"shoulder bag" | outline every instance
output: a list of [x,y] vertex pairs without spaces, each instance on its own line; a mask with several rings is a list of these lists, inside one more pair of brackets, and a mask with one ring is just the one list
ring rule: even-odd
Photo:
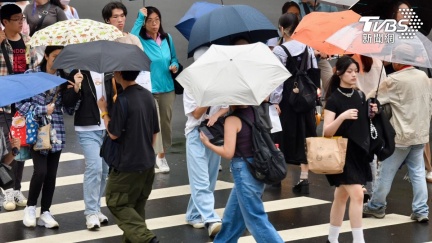
[[309,170],[317,174],[338,174],[343,173],[343,170],[345,163],[348,140],[347,138],[337,137],[328,138],[324,137],[310,137],[306,138],[307,154],[307,159]]
[[[176,73],[172,73],[171,71],[172,80],[173,78],[175,94],[179,95],[184,93],[184,89],[179,82],[176,81],[177,76],[183,71],[183,66],[179,61],[178,65],[179,65],[178,69]],[[172,53],[171,46],[170,41],[171,43],[171,39],[169,35],[167,35],[167,40],[171,55],[171,59],[172,57]]]

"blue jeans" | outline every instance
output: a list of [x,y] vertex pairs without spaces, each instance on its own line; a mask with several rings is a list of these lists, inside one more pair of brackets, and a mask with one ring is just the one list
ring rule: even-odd
[[261,198],[265,188],[265,184],[254,179],[248,169],[246,162],[240,158],[233,158],[231,162],[231,168],[234,181],[234,186],[229,197],[224,213],[221,230],[216,236],[213,243],[226,243],[237,242],[244,232],[247,227],[257,243],[275,243],[284,242],[268,219],[268,217],[264,209],[263,203]]
[[86,165],[84,175],[83,189],[85,206],[84,214],[87,215],[94,214],[100,211],[101,203],[101,198],[104,194],[109,169],[107,165],[99,155],[105,133],[105,130],[99,130],[95,131],[77,131],[79,142],[83,150]]
[[193,223],[197,223],[202,222],[207,223],[221,221],[219,215],[215,212],[214,207],[215,202],[214,197],[214,192],[218,174],[219,165],[221,157],[202,144],[199,136],[199,132],[197,128],[187,134],[186,143],[187,166],[189,181],[191,189],[191,194],[186,213],[186,221]]
[[413,189],[413,194],[412,210],[416,215],[428,216],[428,207],[427,203],[428,197],[428,192],[425,177],[425,172],[423,154],[424,144],[420,144],[418,145],[413,145],[406,148],[396,148],[394,153],[388,158],[379,164],[378,175],[375,183],[372,197],[368,204],[368,207],[373,210],[381,209],[386,207],[386,198],[391,188],[392,182],[399,168],[403,162],[407,165],[411,182]]

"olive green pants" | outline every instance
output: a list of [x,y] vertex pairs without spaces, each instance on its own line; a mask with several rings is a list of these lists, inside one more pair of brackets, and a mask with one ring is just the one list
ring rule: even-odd
[[155,174],[154,171],[154,166],[153,168],[138,172],[120,172],[113,170],[109,175],[106,190],[106,202],[109,209],[115,218],[118,226],[124,232],[123,237],[123,242],[144,243],[148,242],[156,236],[147,228],[145,220],[145,204],[151,192]]

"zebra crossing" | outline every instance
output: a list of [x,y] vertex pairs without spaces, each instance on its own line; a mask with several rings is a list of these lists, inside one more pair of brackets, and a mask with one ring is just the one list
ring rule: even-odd
[[[23,212],[21,207],[17,211],[5,212],[0,212],[0,242],[54,242],[120,242],[122,232],[115,224],[114,220],[106,207],[105,198],[102,199],[102,211],[109,217],[110,223],[97,231],[90,231],[86,229],[84,215],[84,203],[82,199],[82,186],[84,167],[83,156],[76,153],[66,152],[61,155],[55,195],[51,211],[60,225],[59,229],[46,229],[42,227],[27,228],[22,225]],[[330,210],[333,190],[322,177],[316,177],[319,181],[312,180],[311,196],[294,196],[290,191],[291,180],[289,174],[281,189],[268,187],[263,197],[265,209],[270,220],[286,242],[325,242],[328,231],[328,218]],[[153,230],[161,242],[212,242],[205,230],[194,229],[185,223],[185,211],[190,192],[184,163],[179,163],[176,167],[172,166],[170,174],[156,174],[154,188],[151,194],[146,207],[146,214],[148,227]],[[366,242],[426,242],[432,240],[432,236],[419,241],[411,239],[410,235],[425,234],[430,235],[430,227],[415,223],[409,218],[410,198],[406,196],[405,211],[389,211],[384,219],[366,218],[363,222]],[[216,207],[217,213],[222,216],[226,200],[233,185],[228,168],[220,173],[215,189]],[[31,161],[26,161],[22,189],[23,193],[27,195],[32,170]],[[346,216],[341,231],[340,242],[352,242],[348,217]],[[244,243],[255,242],[252,236],[246,233],[238,242]],[[295,174],[295,168],[290,172]],[[228,166],[225,160],[224,167]],[[399,230],[402,227],[408,230]],[[388,201],[393,204],[393,199]]]

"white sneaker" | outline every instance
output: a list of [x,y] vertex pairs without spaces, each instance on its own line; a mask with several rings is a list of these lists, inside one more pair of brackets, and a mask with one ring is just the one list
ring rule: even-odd
[[27,227],[35,227],[36,225],[36,207],[34,206],[27,206],[24,210],[24,215],[23,224]]
[[98,212],[97,214],[99,221],[101,224],[105,224],[108,223],[108,219],[102,212]]
[[86,216],[86,221],[87,229],[95,229],[100,228],[100,224],[99,219],[97,214],[91,214]]
[[432,170],[431,172],[427,172],[426,177],[427,182],[432,183]]
[[221,229],[222,223],[220,222],[214,222],[210,223],[206,223],[206,227],[208,231],[208,233],[210,237],[214,237]]
[[58,228],[59,226],[58,222],[57,222],[49,211],[44,211],[40,216],[37,222],[37,225],[46,227],[47,228]]
[[14,199],[17,207],[18,206],[22,207],[26,206],[27,202],[27,198],[24,196],[20,190],[15,190],[14,193]]
[[5,197],[4,196],[3,208],[8,211],[10,211],[15,210],[16,206],[14,196],[15,194],[13,189],[12,188],[4,191]]
[[167,161],[165,157],[161,158],[160,159],[157,155],[156,158],[156,164],[161,172],[163,173],[167,173],[171,170],[170,169],[168,165]]

